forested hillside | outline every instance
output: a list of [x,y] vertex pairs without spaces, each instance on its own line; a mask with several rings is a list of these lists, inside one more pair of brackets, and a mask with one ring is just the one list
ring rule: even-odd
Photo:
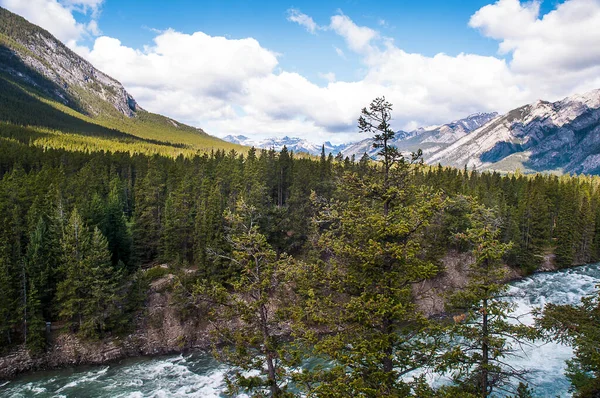
[[[207,316],[221,308],[239,308],[229,315],[234,318],[250,313],[276,298],[277,306],[290,309],[268,322],[269,328],[288,329],[298,313],[305,313],[301,336],[310,336],[334,303],[356,294],[356,303],[351,300],[338,316],[348,325],[358,321],[349,334],[316,343],[320,353],[350,366],[361,357],[363,348],[341,355],[339,344],[357,344],[352,335],[397,349],[408,341],[389,341],[390,333],[424,333],[432,327],[420,316],[415,318],[409,284],[443,273],[440,258],[450,250],[470,251],[501,260],[527,275],[547,260],[562,268],[600,260],[600,178],[486,173],[422,165],[417,156],[408,161],[391,151],[389,164],[323,155],[318,160],[296,157],[285,149],[280,152],[250,150],[247,154],[220,150],[194,156],[149,156],[128,151],[80,151],[27,145],[43,134],[31,129],[5,125],[0,140],[0,333],[3,348],[25,343],[33,353],[46,349],[46,321],[91,340],[129,333],[133,316],[142,310],[148,283],[163,270],[143,271],[163,262],[183,271],[176,289],[182,317]],[[265,274],[253,275],[246,268],[251,258],[263,260],[272,285],[257,307],[223,307],[237,288],[250,295]],[[391,298],[406,310],[390,309],[390,318],[383,318],[377,333],[354,316],[358,307],[367,320],[386,307]],[[492,255],[473,243],[477,240],[511,244]],[[249,321],[244,341],[251,348],[256,324]],[[434,365],[414,356],[405,369]],[[352,374],[327,388],[340,388],[345,382],[367,379]],[[494,228],[478,238],[470,235],[483,225]],[[285,292],[307,307],[284,306],[289,300]],[[389,374],[397,372],[395,359],[383,368]],[[341,280],[351,269],[357,279]],[[395,378],[390,388],[404,388]],[[349,394],[371,387],[358,385]],[[280,377],[266,378],[267,385]],[[378,369],[376,356],[370,366]]]

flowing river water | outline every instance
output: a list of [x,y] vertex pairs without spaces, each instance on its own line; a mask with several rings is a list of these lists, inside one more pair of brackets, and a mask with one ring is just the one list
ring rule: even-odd
[[[192,354],[150,358],[141,358],[125,360],[117,364],[33,373],[9,382],[0,382],[0,397],[99,397],[221,397],[224,389],[224,379],[227,369],[206,354]],[[510,284],[518,314],[524,314],[524,322],[533,322],[529,314],[532,308],[542,306],[547,303],[568,304],[578,303],[581,297],[594,293],[595,287],[600,281],[600,264],[594,264],[551,273],[540,273]],[[569,382],[564,376],[565,361],[573,355],[570,347],[554,343],[540,344],[526,348],[525,355],[510,362],[515,365],[532,370],[529,379],[537,397],[568,397]]]

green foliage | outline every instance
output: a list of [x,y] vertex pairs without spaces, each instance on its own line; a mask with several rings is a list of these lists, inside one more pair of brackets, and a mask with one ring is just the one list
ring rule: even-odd
[[42,312],[42,306],[39,297],[39,293],[34,284],[32,284],[29,289],[27,302],[26,345],[29,351],[34,354],[39,354],[44,352],[46,347],[46,324]]
[[[236,367],[233,376],[227,378],[228,394],[236,395],[242,392],[247,392],[256,397],[279,397],[292,396],[284,385],[287,380],[288,366],[297,365],[295,356],[289,354],[285,349],[285,337],[281,332],[286,322],[283,312],[288,305],[286,291],[286,273],[293,264],[291,258],[284,254],[278,255],[269,245],[264,235],[259,232],[257,220],[260,216],[253,207],[240,200],[236,207],[236,211],[227,213],[228,235],[232,249],[230,260],[235,263],[240,271],[239,275],[230,279],[227,286],[216,283],[201,282],[196,287],[195,292],[198,302],[210,305],[207,312],[217,324],[214,335],[216,357]],[[251,375],[243,374],[248,371],[256,372]]]
[[170,272],[168,268],[157,266],[158,267],[153,267],[145,271],[144,276],[147,281],[150,282],[157,280],[169,274]]
[[[392,133],[389,125],[391,105],[378,98],[371,106],[371,111],[364,110],[359,125],[363,131],[377,131],[375,138],[385,159],[383,169],[373,169],[362,176],[351,172],[345,173],[333,200],[312,195],[318,211],[314,221],[316,231],[313,239],[317,261],[307,267],[300,279],[299,294],[305,298],[299,316],[302,321],[298,335],[314,346],[315,353],[331,362],[328,367],[315,369],[306,379],[312,381],[311,393],[320,396],[410,396],[410,385],[400,377],[432,362],[436,359],[437,346],[434,338],[423,338],[435,328],[417,309],[412,298],[411,285],[432,277],[439,271],[435,262],[421,251],[425,230],[442,208],[443,202],[441,195],[429,189],[415,186],[413,175],[419,160],[417,155],[409,162],[399,156],[387,143]],[[314,326],[335,332],[322,334],[311,332]]]
[[73,210],[65,229],[64,235],[61,243],[62,249],[62,263],[61,272],[64,278],[57,284],[57,297],[60,308],[59,314],[68,324],[70,328],[89,338],[102,337],[110,328],[110,322],[118,313],[120,270],[112,266],[107,241],[97,227],[91,233],[84,224],[77,210]]
[[492,212],[475,204],[471,214],[471,224],[465,233],[461,233],[458,237],[467,241],[472,245],[475,262],[470,266],[468,286],[452,294],[448,302],[449,310],[455,312],[454,323],[450,329],[451,347],[445,354],[439,370],[451,373],[456,383],[467,391],[472,391],[483,397],[489,396],[496,390],[505,386],[514,378],[523,378],[526,370],[513,368],[505,363],[505,357],[517,355],[521,345],[534,340],[537,336],[536,329],[520,323],[517,318],[511,317],[514,305],[504,299],[508,288],[504,282],[507,270],[503,267],[502,258],[511,245],[499,242],[498,237],[500,233],[497,216]]

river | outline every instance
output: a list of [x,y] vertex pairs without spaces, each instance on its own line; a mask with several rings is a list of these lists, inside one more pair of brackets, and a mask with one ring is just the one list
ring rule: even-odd
[[[0,383],[0,397],[83,397],[87,398],[120,397],[220,397],[224,387],[224,376],[227,369],[205,354],[192,354],[150,358],[141,358],[125,360],[117,364],[102,366],[33,373],[8,382]],[[571,304],[578,303],[581,297],[592,294],[600,280],[600,264],[594,264],[551,273],[540,273],[510,284],[518,314],[529,314],[532,308],[546,303]],[[568,397],[569,384],[563,373],[566,360],[572,356],[572,349],[568,346],[552,343],[540,344],[526,348],[526,356],[512,360],[512,364],[531,369],[530,379],[536,397]],[[525,322],[532,322],[531,316],[523,315]]]

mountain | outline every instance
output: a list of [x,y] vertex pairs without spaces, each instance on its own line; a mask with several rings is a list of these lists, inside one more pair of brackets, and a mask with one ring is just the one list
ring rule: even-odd
[[498,117],[431,156],[428,161],[433,164],[440,163],[444,165],[503,171],[513,171],[518,168],[525,172],[548,171],[593,174],[600,174],[600,89],[583,94],[574,95],[557,102],[538,101],[518,108]]
[[[414,130],[410,132],[398,131],[392,144],[396,146],[401,152],[408,153],[413,152],[419,149],[423,150],[425,160],[471,132],[484,125],[497,116],[497,113],[477,113],[441,126],[433,126]],[[376,158],[378,150],[372,148],[373,140],[369,138],[350,145],[343,149],[344,155],[348,156],[355,155],[358,159],[366,152],[370,157]]]
[[[41,131],[46,135],[57,132],[96,137],[108,140],[117,141],[121,144],[134,143],[156,152],[177,153],[216,149],[240,149],[238,145],[233,145],[206,134],[203,130],[183,124],[169,118],[145,111],[118,81],[98,70],[90,63],[72,51],[47,31],[0,7],[0,121],[16,125],[29,126],[39,135]],[[54,143],[59,145],[55,136]]]
[[327,154],[331,153],[335,155],[346,148],[346,144],[338,145],[333,145],[328,141],[321,144],[316,144],[301,138],[291,137],[276,138],[258,139],[260,140],[249,138],[243,135],[227,135],[223,140],[240,145],[264,149],[273,149],[279,152],[285,145],[287,149],[296,153],[301,152],[313,155],[320,155],[323,145]]

